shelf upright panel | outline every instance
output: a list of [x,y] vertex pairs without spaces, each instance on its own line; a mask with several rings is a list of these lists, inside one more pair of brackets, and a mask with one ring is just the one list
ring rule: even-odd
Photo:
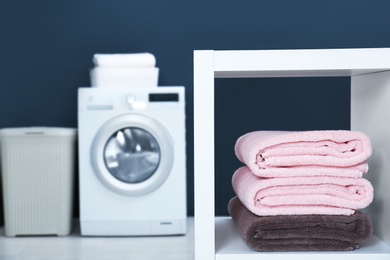
[[215,169],[214,164],[214,78],[213,51],[197,51],[194,56],[194,176],[195,194],[194,198],[195,214],[194,226],[197,231],[195,237],[195,259],[200,260],[214,259],[215,251],[215,234],[214,221],[215,217],[214,208],[214,173]]
[[366,211],[374,222],[374,233],[388,244],[390,245],[390,198],[389,194],[390,180],[390,71],[381,72],[351,77],[351,129],[365,132],[370,138],[373,148],[373,155],[369,158],[368,163],[370,168],[365,178],[369,179],[374,187],[374,201]]

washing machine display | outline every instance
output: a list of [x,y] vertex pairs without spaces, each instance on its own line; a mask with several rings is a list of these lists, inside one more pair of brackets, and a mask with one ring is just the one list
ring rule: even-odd
[[79,157],[80,215],[81,231],[82,235],[155,235],[184,234],[186,230],[186,190],[185,143],[184,87],[159,87],[155,88],[79,88],[79,107],[78,111],[79,123]]

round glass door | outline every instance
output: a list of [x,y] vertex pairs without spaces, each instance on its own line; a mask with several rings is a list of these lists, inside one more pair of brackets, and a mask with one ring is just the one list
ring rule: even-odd
[[91,148],[91,164],[94,172],[103,184],[111,190],[126,196],[141,196],[152,192],[161,186],[163,182],[167,179],[173,166],[174,158],[174,153],[173,140],[165,127],[158,121],[152,118],[138,114],[124,114],[113,118],[106,122],[99,130],[94,137]]
[[104,148],[103,156],[105,165],[110,173],[117,179],[123,182],[133,184],[142,182],[150,178],[155,173],[159,166],[161,157],[160,148],[156,139],[147,131],[143,129],[135,127],[128,127],[116,131],[108,140]]

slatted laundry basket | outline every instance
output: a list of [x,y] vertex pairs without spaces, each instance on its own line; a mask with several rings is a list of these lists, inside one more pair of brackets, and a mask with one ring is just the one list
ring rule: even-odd
[[76,129],[70,128],[40,127],[29,127],[27,128],[7,128],[0,130],[2,178],[3,190],[5,236],[55,235],[61,236],[68,235],[71,231],[76,154]]

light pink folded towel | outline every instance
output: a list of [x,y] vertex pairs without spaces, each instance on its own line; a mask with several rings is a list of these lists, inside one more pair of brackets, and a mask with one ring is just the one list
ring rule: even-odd
[[260,216],[278,215],[315,214],[342,215],[349,215],[354,214],[355,210],[364,208],[372,202],[373,198],[373,188],[370,182],[363,178],[333,177],[297,177],[275,178],[263,178],[253,175],[248,167],[245,166],[238,169],[234,174],[232,180],[233,188],[242,203],[253,213]]
[[339,130],[331,130],[327,131],[306,131],[300,132],[278,131],[258,131],[249,133],[242,136],[237,140],[235,147],[235,151],[237,158],[248,166],[255,175],[262,177],[280,177],[303,176],[329,176],[360,177],[368,171],[367,158],[372,154],[372,148],[368,136],[363,133],[355,131]]

